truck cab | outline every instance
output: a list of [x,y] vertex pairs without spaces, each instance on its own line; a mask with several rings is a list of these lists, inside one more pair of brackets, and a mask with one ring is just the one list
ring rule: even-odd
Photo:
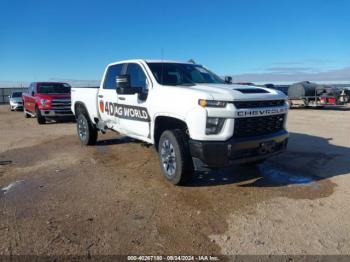
[[77,132],[82,143],[88,145],[95,144],[98,131],[105,132],[108,128],[128,136],[154,145],[159,154],[160,166],[165,177],[174,184],[181,184],[188,180],[197,166],[220,167],[231,165],[235,163],[260,162],[269,157],[284,151],[287,145],[288,135],[286,124],[288,105],[284,94],[276,90],[265,88],[252,87],[227,83],[202,65],[169,61],[143,60],[127,60],[108,65],[105,71],[99,88],[72,88],[72,110],[77,118]]
[[24,113],[26,118],[31,117],[36,117],[39,124],[45,124],[47,119],[51,118],[55,119],[65,117],[73,116],[71,109],[71,97],[70,93],[71,87],[68,83],[52,82],[34,82],[30,84],[30,85],[26,93],[23,94],[23,105]]

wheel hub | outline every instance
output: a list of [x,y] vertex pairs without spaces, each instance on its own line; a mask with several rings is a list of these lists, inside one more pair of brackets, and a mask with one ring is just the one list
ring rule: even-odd
[[84,122],[84,119],[79,118],[78,123],[78,128],[79,136],[81,140],[85,140],[87,135],[87,124],[85,120]]
[[163,167],[168,176],[170,176],[170,177],[174,175],[176,170],[176,155],[174,149],[174,147],[171,142],[167,139],[162,143],[161,152],[161,159]]

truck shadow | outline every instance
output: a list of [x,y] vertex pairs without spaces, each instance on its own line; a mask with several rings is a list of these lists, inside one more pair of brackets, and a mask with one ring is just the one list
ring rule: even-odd
[[350,111],[350,106],[326,106],[326,107],[318,109],[313,109],[316,110],[321,110],[336,111]]
[[52,118],[47,118],[46,120],[46,124],[51,125],[49,124],[54,124],[71,123],[76,123],[76,120],[74,116],[72,117],[67,117],[54,119]]
[[312,110],[319,111],[350,111],[350,105],[345,105],[341,106],[327,106],[319,108],[305,108],[299,107],[301,108],[295,107],[289,108],[294,111],[303,110],[314,111]]
[[320,137],[297,133],[291,133],[287,151],[279,155],[268,160],[263,164],[257,166],[249,165],[239,165],[228,168],[206,171],[197,171],[194,178],[186,185],[190,187],[215,186],[229,184],[236,184],[241,187],[279,187],[296,184],[299,185],[306,185],[314,183],[318,181],[340,175],[350,174],[350,148],[336,145],[330,143],[331,139],[327,139]]
[[96,144],[98,146],[118,145],[121,144],[139,143],[141,144],[141,142],[139,142],[136,140],[132,138],[130,138],[126,136],[117,136],[119,137],[108,139],[98,140]]

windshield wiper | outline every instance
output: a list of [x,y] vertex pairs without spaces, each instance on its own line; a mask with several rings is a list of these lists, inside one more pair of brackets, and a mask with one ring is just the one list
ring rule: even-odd
[[193,86],[196,84],[194,83],[181,83],[176,85],[185,86]]
[[171,84],[163,83],[163,85],[176,86],[193,86],[196,84],[194,83],[185,83]]

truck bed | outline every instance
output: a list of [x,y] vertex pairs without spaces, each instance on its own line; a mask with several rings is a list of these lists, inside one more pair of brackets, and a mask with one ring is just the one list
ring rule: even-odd
[[87,110],[92,121],[94,122],[94,119],[99,117],[98,107],[97,102],[97,98],[99,87],[75,87],[71,89],[72,110],[75,115],[75,110],[74,105],[78,102],[80,102],[84,104]]

